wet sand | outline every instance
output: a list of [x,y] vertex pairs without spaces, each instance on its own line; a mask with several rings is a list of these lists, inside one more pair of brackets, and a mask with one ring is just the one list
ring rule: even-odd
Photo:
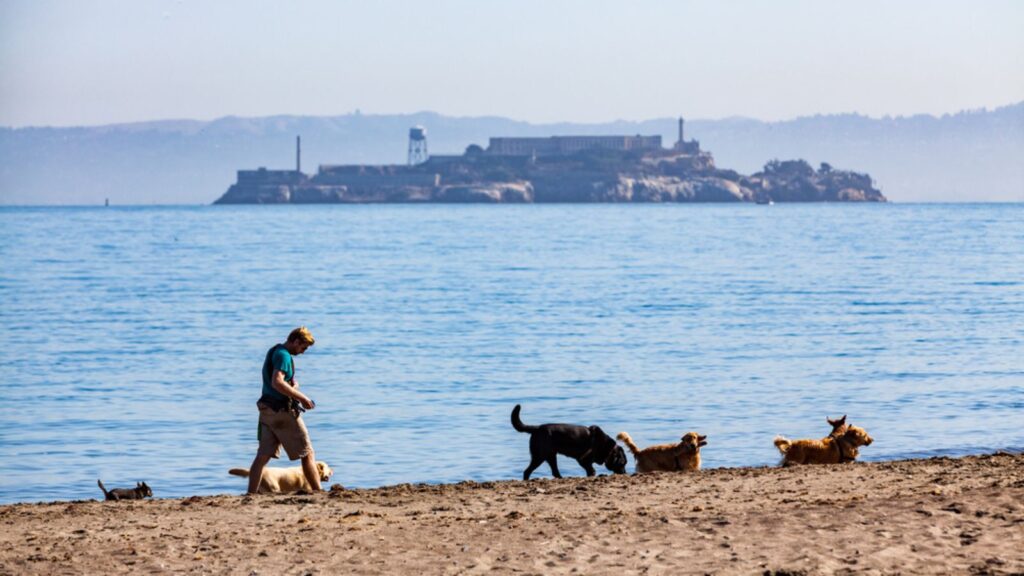
[[1024,574],[1024,455],[999,454],[980,456],[785,468],[736,468],[653,475],[473,483],[434,486],[404,485],[367,490],[346,490],[338,486],[324,494],[245,497],[235,495],[123,502],[88,501],[0,506],[0,574],[224,573],[229,574],[704,574],[888,574],[893,573]]

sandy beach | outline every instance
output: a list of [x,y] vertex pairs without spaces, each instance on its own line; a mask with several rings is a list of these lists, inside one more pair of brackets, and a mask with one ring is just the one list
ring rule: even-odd
[[785,468],[737,468],[706,470],[699,473],[425,485],[402,485],[366,490],[347,490],[338,485],[323,494],[245,497],[232,495],[124,502],[83,501],[0,506],[0,574],[199,573],[252,574],[625,574],[886,574],[899,573],[1024,574],[1024,455],[998,454],[980,456]]

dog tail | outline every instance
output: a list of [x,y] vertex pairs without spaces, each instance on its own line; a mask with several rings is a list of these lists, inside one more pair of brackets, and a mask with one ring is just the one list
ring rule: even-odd
[[98,479],[97,482],[99,487],[103,493],[105,498],[109,498],[109,493],[105,488],[101,480]]
[[229,474],[244,477],[249,477],[249,469],[234,468],[229,470]]
[[513,409],[511,416],[511,421],[512,425],[517,431],[527,433],[532,433],[538,430],[538,426],[529,426],[524,424],[521,420],[519,415],[520,413],[521,407],[518,403]]
[[774,444],[779,451],[782,455],[786,455],[792,444],[792,442],[780,435],[774,439]]
[[635,456],[640,452],[639,448],[634,442],[628,433],[622,430],[617,436],[618,439],[623,442],[626,446],[633,454]]

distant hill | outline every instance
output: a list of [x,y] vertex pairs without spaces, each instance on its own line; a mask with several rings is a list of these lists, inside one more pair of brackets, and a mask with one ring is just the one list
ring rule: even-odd
[[[304,172],[314,173],[318,164],[361,163],[405,163],[408,128],[419,123],[427,128],[430,153],[459,154],[471,143],[486,146],[489,136],[536,136],[578,134],[661,134],[667,146],[676,140],[676,118],[594,124],[531,124],[498,117],[457,118],[425,112],[405,115],[348,115],[329,117],[281,116],[258,118],[227,117],[207,122],[182,120],[73,128],[0,128],[0,204],[100,204],[108,197],[112,204],[208,204],[215,200],[234,182],[236,169],[294,167],[294,136],[302,134]],[[869,173],[890,201],[1024,201],[1024,102],[992,110],[969,111],[940,117],[920,116],[875,119],[853,114],[805,117],[783,122],[769,122],[740,118],[686,121],[686,137],[700,140],[702,148],[712,152],[718,166],[749,174],[758,171],[770,160],[805,159],[813,165],[826,161],[837,168]]]

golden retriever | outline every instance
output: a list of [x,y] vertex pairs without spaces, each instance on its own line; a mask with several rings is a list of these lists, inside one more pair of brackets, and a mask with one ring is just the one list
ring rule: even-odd
[[[301,466],[285,468],[279,468],[265,467],[262,476],[259,488],[259,493],[285,493],[301,491],[312,492],[312,488],[305,477]],[[319,460],[316,464],[321,481],[325,482],[329,480],[334,471],[324,462]],[[244,477],[249,477],[249,469],[235,468],[230,470],[228,474]]]
[[791,441],[781,436],[775,437],[774,444],[783,456],[782,466],[800,464],[830,464],[851,462],[855,460],[859,454],[859,447],[871,445],[873,440],[864,429],[857,426],[845,424],[845,416],[838,420],[827,420],[833,427],[833,431],[826,437],[820,440],[808,439],[795,440]]
[[623,431],[618,434],[617,438],[622,441],[633,454],[636,461],[636,473],[642,473],[664,471],[698,471],[701,465],[700,448],[707,444],[706,437],[695,432],[688,432],[682,436],[680,442],[673,444],[662,444],[639,449],[627,432]]

